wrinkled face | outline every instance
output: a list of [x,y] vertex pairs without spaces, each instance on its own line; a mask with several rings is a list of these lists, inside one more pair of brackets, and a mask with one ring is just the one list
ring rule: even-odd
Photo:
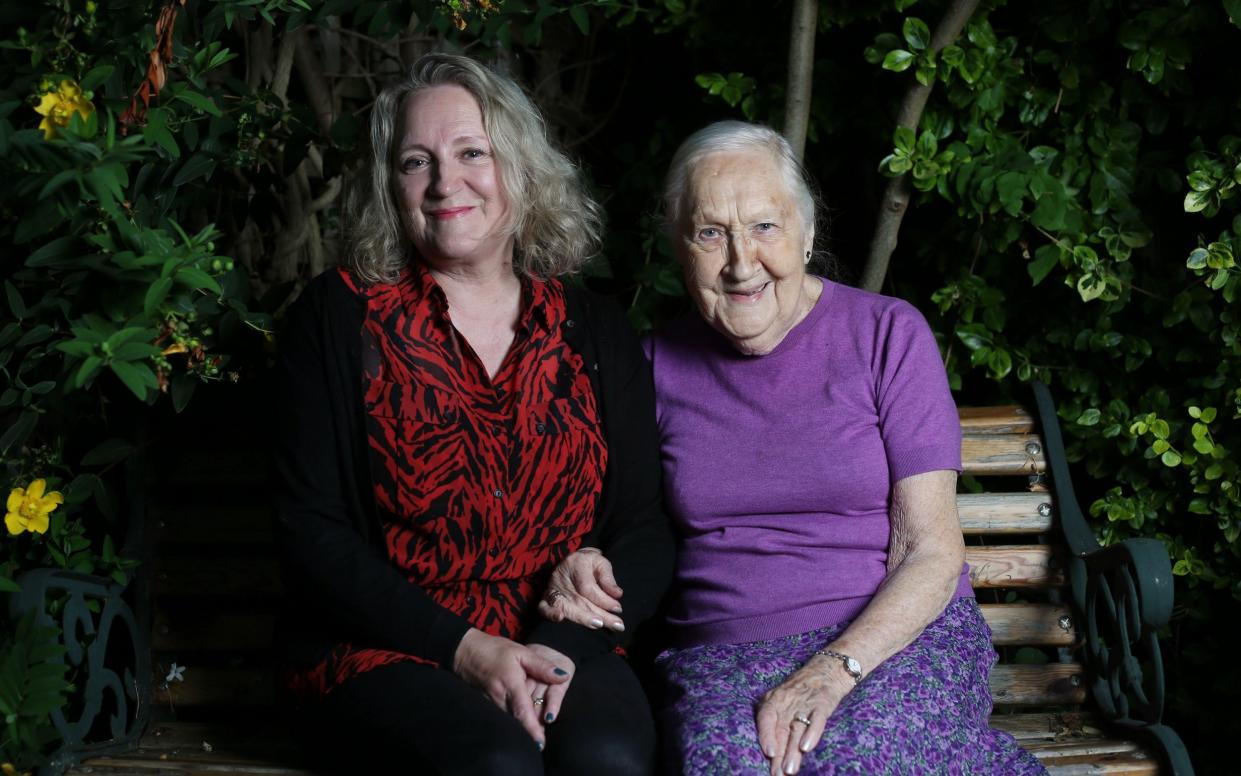
[[813,226],[804,224],[792,192],[787,191],[776,161],[764,150],[712,153],[692,165],[683,204],[678,249],[688,290],[704,320],[723,335],[742,353],[756,356],[770,352],[806,314],[817,296],[818,282],[806,274],[805,265],[813,243]]
[[454,85],[444,85],[421,90],[408,97],[403,105],[394,178],[406,232],[423,258],[431,264],[511,261],[513,240],[507,229],[510,219],[508,203],[500,184],[498,169],[477,100],[464,88]]

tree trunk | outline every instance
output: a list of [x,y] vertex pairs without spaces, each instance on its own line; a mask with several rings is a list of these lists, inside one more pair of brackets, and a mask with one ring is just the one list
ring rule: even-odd
[[788,74],[784,120],[784,134],[799,159],[803,158],[811,103],[814,64],[814,48],[817,17],[818,0],[795,0],[790,31]]
[[[862,278],[861,286],[867,290],[877,292],[881,289],[887,273],[891,257],[897,245],[899,229],[910,200],[910,187],[905,174],[890,180],[884,193]],[[977,0],[953,0],[933,33],[928,50],[937,52],[957,39],[979,4]],[[904,97],[896,124],[916,131],[934,82],[926,87],[915,80]]]

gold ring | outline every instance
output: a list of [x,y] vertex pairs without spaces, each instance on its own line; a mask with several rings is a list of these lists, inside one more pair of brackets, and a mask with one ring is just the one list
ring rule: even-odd
[[538,706],[542,706],[545,702],[545,697],[537,697],[533,699],[533,705]]
[[804,714],[799,714],[794,716],[794,722],[800,723],[808,727],[811,723],[809,716]]

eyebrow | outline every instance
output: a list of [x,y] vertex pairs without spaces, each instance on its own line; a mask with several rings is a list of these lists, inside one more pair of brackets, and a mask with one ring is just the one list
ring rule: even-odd
[[[452,143],[455,146],[473,144],[484,144],[490,146],[485,136],[480,136],[471,134],[453,138]],[[398,149],[398,153],[403,153],[407,151],[416,149],[431,150],[423,144],[417,143],[410,144],[402,144]]]

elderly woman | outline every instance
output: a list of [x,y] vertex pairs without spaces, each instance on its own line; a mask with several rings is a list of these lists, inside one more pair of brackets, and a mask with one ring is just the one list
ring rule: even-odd
[[[647,774],[654,760],[654,725],[642,689],[615,649],[620,633],[652,613],[672,574],[673,537],[663,514],[651,376],[639,344],[619,310],[556,278],[576,270],[596,248],[600,220],[575,168],[550,144],[541,116],[517,85],[464,57],[429,54],[377,99],[373,112],[369,165],[356,200],[348,265],[314,280],[291,311],[281,340],[278,522],[291,601],[283,628],[289,665],[284,684],[305,711],[304,733],[354,773],[531,774]],[[573,552],[587,557],[606,552],[626,600],[624,611],[608,612],[608,628],[537,618],[539,600],[563,597],[547,588],[550,571]]]
[[[685,774],[746,773],[1042,773],[1042,767],[1008,735],[987,727],[991,704],[986,677],[996,657],[969,583],[956,511],[955,484],[960,465],[960,425],[934,338],[921,315],[908,303],[835,284],[806,272],[814,252],[815,204],[798,162],[785,141],[768,128],[726,121],[691,135],[674,156],[665,191],[666,218],[696,312],[650,342],[667,498],[681,541],[669,617],[673,646],[658,658],[669,691],[663,721]],[[606,570],[606,559],[573,557],[557,573],[557,586]],[[593,605],[606,609],[620,599],[601,595],[597,585],[581,584]],[[579,617],[575,602],[564,602],[562,616]]]

